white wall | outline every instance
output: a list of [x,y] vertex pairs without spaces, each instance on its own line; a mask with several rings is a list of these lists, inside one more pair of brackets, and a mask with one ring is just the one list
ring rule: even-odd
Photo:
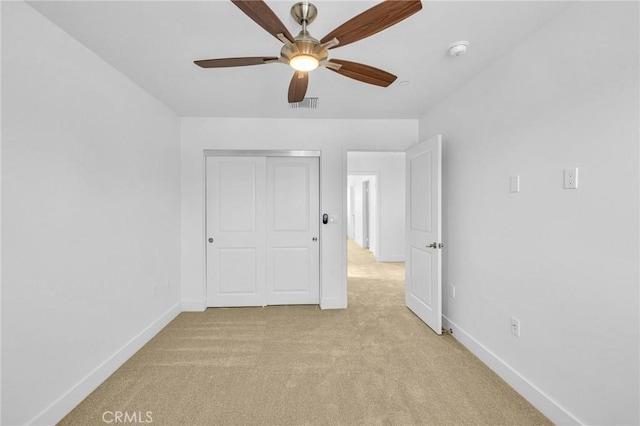
[[347,185],[346,162],[347,149],[400,150],[417,143],[417,120],[374,120],[272,119],[208,118],[182,118],[182,288],[183,310],[203,310],[205,305],[204,264],[204,186],[203,149],[242,149],[321,150],[321,212],[331,214],[338,214],[338,223],[321,226],[321,307],[326,308],[344,308],[347,304],[346,281],[346,189]]
[[[637,2],[579,2],[427,113],[420,121],[420,139],[439,133],[444,134],[444,285],[456,286],[456,299],[446,298],[443,309],[457,337],[506,378],[557,423],[612,424],[639,424],[639,153],[639,14]],[[563,168],[579,167],[579,190],[563,190]],[[521,176],[521,193],[509,193],[509,176]],[[510,316],[521,320],[521,338],[510,335]]]
[[395,262],[404,261],[405,242],[405,157],[404,152],[349,152],[348,157],[348,173],[376,173],[379,177],[379,211],[380,215],[379,222],[379,249],[374,253],[378,261],[385,262]]
[[377,198],[378,190],[377,175],[348,175],[347,182],[347,187],[353,187],[355,197],[353,211],[348,211],[348,216],[353,223],[353,240],[361,247],[365,247],[364,234],[364,211],[363,186],[364,182],[368,182],[369,186],[369,244],[368,249],[375,257],[379,251],[379,246],[378,231],[379,227],[378,212],[379,207]]
[[146,341],[179,312],[180,247],[179,122],[177,116],[23,2],[2,2],[2,362],[2,424],[54,424]]

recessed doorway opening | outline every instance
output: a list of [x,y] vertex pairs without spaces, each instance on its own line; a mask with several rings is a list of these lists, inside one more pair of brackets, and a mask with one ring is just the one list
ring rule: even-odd
[[[348,241],[347,274],[348,297],[350,297],[349,281],[367,280],[370,285],[385,283],[389,286],[388,274],[392,274],[396,286],[401,286],[400,293],[404,297],[405,206],[405,152],[351,151],[347,154],[347,237]],[[370,288],[371,295],[377,295],[382,298],[385,292],[385,288]]]
[[[359,226],[362,230],[359,247],[369,247],[377,262],[405,262],[404,293],[406,306],[437,334],[442,334],[442,249],[444,245],[441,240],[442,148],[442,135],[436,135],[409,148],[404,152],[347,152],[346,173],[348,187],[345,192],[346,220],[353,223],[353,239],[344,243],[357,242],[355,236]],[[349,298],[349,257],[346,256],[346,293]],[[366,177],[360,184],[354,184],[353,176]],[[370,237],[372,228],[376,231],[373,245]],[[367,176],[375,177],[376,187],[372,190],[372,179]],[[372,193],[375,198],[375,209],[371,205]],[[372,216],[371,211],[375,212],[375,225]],[[360,197],[356,196],[359,190],[363,191]],[[374,275],[376,268],[370,268]],[[363,208],[356,209],[361,203]]]

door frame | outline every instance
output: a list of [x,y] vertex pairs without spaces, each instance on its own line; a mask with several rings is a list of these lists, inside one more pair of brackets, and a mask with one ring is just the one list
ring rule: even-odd
[[[204,149],[203,152],[203,193],[203,225],[202,245],[203,267],[203,292],[206,310],[208,292],[207,285],[207,195],[207,169],[206,162],[208,157],[243,157],[241,156],[254,157],[258,156],[265,157],[314,157],[318,158],[319,170],[319,212],[323,212],[322,187],[322,150],[254,150]],[[319,304],[322,299],[323,293],[322,266],[323,261],[322,256],[323,227],[319,226]]]
[[377,204],[376,209],[377,217],[377,240],[378,250],[380,250],[379,242],[381,233],[380,225],[381,199],[380,195],[381,179],[379,172],[354,172],[350,173],[348,167],[348,155],[350,152],[371,153],[405,153],[409,146],[403,149],[393,148],[379,149],[373,148],[362,148],[352,149],[348,147],[343,147],[343,157],[342,178],[343,198],[342,202],[343,206],[343,231],[342,233],[344,242],[343,247],[343,266],[342,287],[345,307],[348,307],[348,234],[347,230],[348,210],[348,176],[376,176],[376,188]]
[[[355,172],[349,174],[348,163],[348,152],[371,152],[390,153],[405,152],[410,148],[429,139],[428,138],[414,143],[400,150],[396,148],[378,149],[373,147],[368,149],[364,148],[352,149],[348,147],[343,147],[343,162],[342,173],[343,182],[342,186],[343,190],[343,224],[343,237],[344,241],[343,250],[343,275],[342,280],[343,295],[345,302],[345,307],[348,306],[348,253],[347,246],[348,234],[347,230],[348,210],[348,175],[372,175],[377,173]],[[441,288],[445,288],[444,279],[441,282]],[[439,133],[433,136],[442,138],[442,134]],[[380,187],[379,176],[377,176],[378,182],[378,191]],[[406,278],[405,280],[405,298],[406,296]],[[443,299],[445,292],[441,290]],[[382,204],[378,202],[378,209]],[[445,220],[441,217],[441,221]]]

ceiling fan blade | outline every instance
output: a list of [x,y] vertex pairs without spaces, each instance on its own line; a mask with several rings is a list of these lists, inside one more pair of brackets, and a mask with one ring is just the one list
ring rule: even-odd
[[288,102],[291,103],[301,102],[304,98],[307,90],[308,84],[308,72],[299,71],[295,71],[289,86],[288,97]]
[[329,62],[341,65],[340,69],[326,68],[350,78],[366,83],[379,86],[386,87],[393,83],[398,77],[380,69],[371,66],[344,60],[332,59]]
[[268,61],[276,61],[280,58],[276,57],[238,57],[236,58],[225,58],[201,60],[194,61],[195,64],[203,68],[213,68],[232,67],[254,65],[259,65],[268,63]]
[[231,0],[237,7],[243,11],[246,15],[272,35],[277,38],[277,34],[282,33],[286,38],[292,42],[294,42],[294,38],[285,26],[269,6],[263,0]]
[[341,47],[365,38],[383,30],[401,21],[414,14],[422,9],[422,5],[420,0],[408,0],[404,1],[392,0],[386,0],[351,19],[332,31],[321,40],[321,43],[326,43],[334,38],[338,38],[339,44],[329,48]]

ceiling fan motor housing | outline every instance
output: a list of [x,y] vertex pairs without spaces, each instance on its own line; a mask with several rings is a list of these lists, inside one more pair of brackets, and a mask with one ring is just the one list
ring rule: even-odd
[[299,2],[292,6],[291,10],[291,14],[296,21],[303,27],[300,32],[294,39],[294,44],[286,43],[281,50],[281,56],[288,61],[297,56],[304,55],[312,56],[320,63],[328,59],[328,52],[327,48],[322,46],[320,42],[309,34],[306,27],[314,20],[317,15],[317,10],[316,6],[308,2]]
[[328,59],[328,51],[326,47],[323,47],[319,41],[308,34],[308,32],[302,31],[299,35],[295,37],[295,44],[285,44],[281,50],[281,56],[289,61],[294,57],[302,55],[308,55],[316,58],[320,63]]

